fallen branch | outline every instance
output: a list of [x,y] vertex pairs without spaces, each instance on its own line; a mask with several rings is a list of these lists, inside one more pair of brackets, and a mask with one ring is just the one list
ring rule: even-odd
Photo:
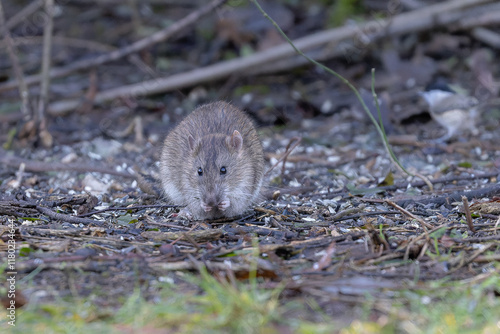
[[442,196],[431,198],[427,198],[415,200],[411,199],[407,199],[395,202],[399,205],[404,207],[413,204],[433,204],[437,206],[445,205],[449,205],[454,202],[462,202],[462,196],[464,196],[469,200],[476,198],[480,198],[498,196],[500,195],[500,183],[499,183],[492,186],[479,189],[460,191],[449,194]]
[[[495,178],[499,174],[498,170],[493,172],[487,172],[479,174],[463,175],[459,175],[455,176],[438,178],[428,180],[433,184],[440,184],[438,183],[446,184],[458,181],[472,180],[485,179]],[[381,191],[385,191],[385,192],[398,190],[399,189],[405,189],[410,186],[414,188],[422,187],[427,185],[427,183],[423,181],[414,181],[410,182],[404,182],[398,183],[390,186],[386,186],[376,187]],[[333,198],[338,196],[342,197],[351,196],[350,192],[344,192],[344,190],[340,190],[324,194],[319,194],[311,196],[313,200],[321,198],[322,199],[326,199]],[[419,200],[407,199],[405,200],[400,200],[396,202],[399,205],[405,207],[408,203],[422,202]],[[378,202],[380,203],[384,201],[382,200],[365,198],[361,198],[362,201],[371,202]],[[428,200],[427,198],[422,201]]]
[[372,212],[365,212],[357,214],[349,215],[338,218],[333,219],[328,217],[327,221],[333,221],[337,222],[342,221],[353,219],[358,219],[364,217],[372,216],[385,215],[393,215],[400,214],[400,212],[398,211],[376,211]]
[[38,172],[61,171],[73,171],[85,173],[86,172],[95,172],[125,177],[130,178],[134,178],[135,176],[126,172],[121,172],[105,166],[97,166],[94,164],[72,163],[49,162],[33,161],[9,155],[2,149],[0,147],[0,165],[2,165],[17,168],[23,163],[25,164],[25,171]]
[[[92,52],[109,52],[118,49],[109,45],[94,41],[83,39],[60,36],[52,36],[52,45],[60,45],[71,48],[86,49]],[[29,37],[17,37],[13,38],[13,42],[15,46],[29,46],[33,45],[37,46],[43,43],[43,37],[35,36],[31,36]],[[1,49],[6,47],[5,41],[0,41],[0,49]]]
[[[112,266],[127,260],[137,261],[137,263],[142,264],[146,262],[144,256],[131,253],[126,254],[106,255],[97,257],[84,255],[56,256],[50,258],[36,259],[24,261],[19,261],[16,265],[16,270],[21,273],[28,273],[33,271],[38,268],[46,270],[44,269],[60,270],[60,271],[72,269],[81,272],[106,272]],[[99,238],[100,243],[107,240],[104,238]]]

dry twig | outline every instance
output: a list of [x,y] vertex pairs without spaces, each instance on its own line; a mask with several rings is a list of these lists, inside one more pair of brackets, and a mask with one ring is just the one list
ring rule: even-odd
[[412,203],[427,204],[431,203],[437,205],[437,206],[446,204],[450,204],[454,202],[461,202],[463,196],[470,200],[474,198],[478,198],[496,196],[500,195],[500,183],[497,183],[490,186],[478,189],[460,191],[451,193],[438,197],[427,198],[415,200],[410,199],[397,201],[397,205],[406,206]]
[[383,201],[392,206],[407,216],[419,222],[419,223],[424,230],[425,231],[427,231],[427,229],[431,229],[434,227],[433,226],[427,223],[421,218],[414,215],[405,209],[401,207],[392,201],[387,199]]
[[155,205],[136,205],[125,207],[110,207],[100,210],[90,212],[83,214],[78,215],[78,217],[84,217],[91,216],[95,214],[99,214],[104,212],[113,211],[120,211],[139,210],[151,208],[176,208],[180,206],[173,205],[169,205],[157,204]]
[[84,218],[77,217],[52,211],[48,208],[42,206],[36,205],[35,208],[41,213],[53,219],[75,224],[83,224],[87,225],[90,224],[94,224],[98,226],[102,226],[104,222],[97,221],[92,219]]

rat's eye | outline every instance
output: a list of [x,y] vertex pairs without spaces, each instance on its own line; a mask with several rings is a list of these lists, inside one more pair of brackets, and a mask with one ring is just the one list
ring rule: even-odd
[[197,171],[198,175],[201,176],[203,175],[203,170],[200,166]]
[[225,166],[224,166],[220,168],[220,174],[222,175],[226,174],[227,171]]

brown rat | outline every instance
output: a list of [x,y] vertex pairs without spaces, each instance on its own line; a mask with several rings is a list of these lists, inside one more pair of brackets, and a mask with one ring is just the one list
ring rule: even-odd
[[246,114],[231,104],[220,101],[198,107],[172,130],[166,138],[163,145],[160,163],[160,173],[162,185],[166,196],[173,204],[186,206],[183,213],[197,219],[210,219],[240,215],[258,199],[264,175],[264,162],[262,146],[252,121]]

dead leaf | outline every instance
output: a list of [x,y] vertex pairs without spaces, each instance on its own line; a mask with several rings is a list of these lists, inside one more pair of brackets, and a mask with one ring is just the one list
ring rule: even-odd
[[500,200],[496,201],[492,201],[479,203],[476,203],[470,206],[470,209],[472,212],[484,214],[499,215],[500,215]]

